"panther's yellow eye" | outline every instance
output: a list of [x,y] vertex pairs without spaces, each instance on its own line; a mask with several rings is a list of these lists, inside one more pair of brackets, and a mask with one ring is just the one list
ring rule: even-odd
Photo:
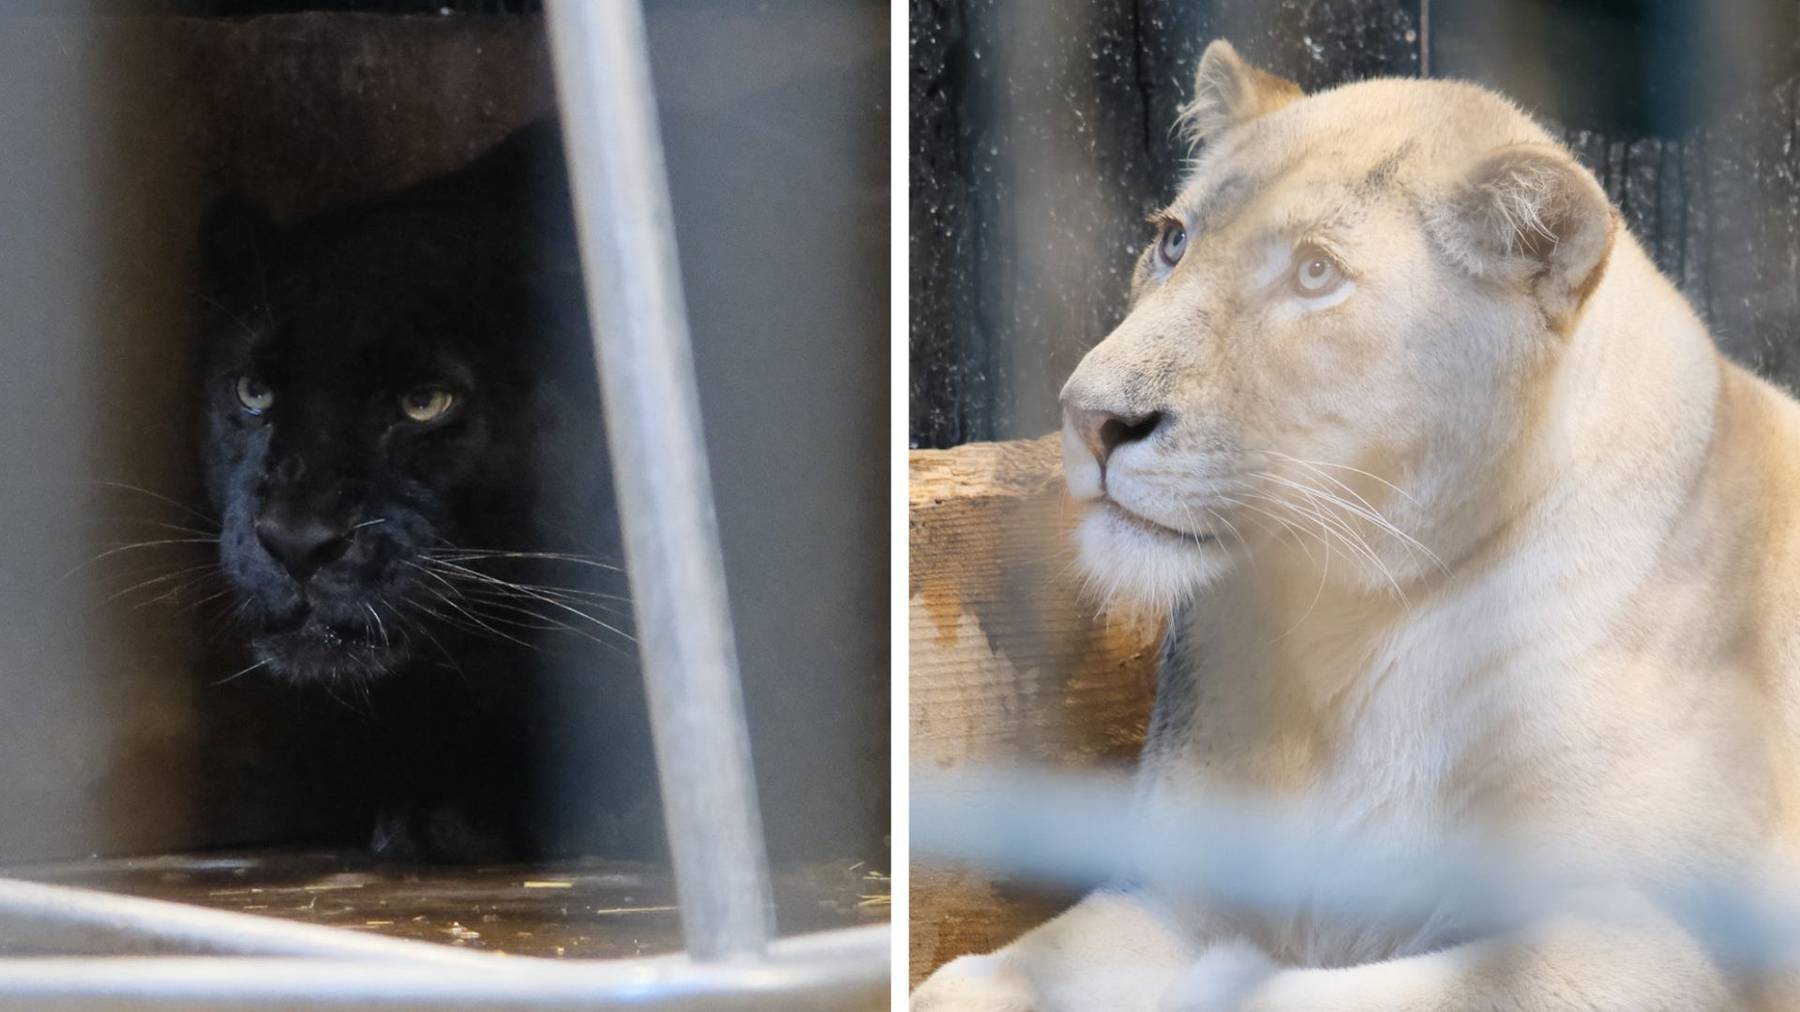
[[236,397],[243,408],[252,415],[260,415],[272,406],[274,398],[273,392],[265,385],[247,374],[237,380],[235,387]]
[[400,398],[400,406],[403,413],[411,422],[422,424],[433,422],[443,417],[455,403],[455,395],[448,391],[440,388],[422,387],[409,392]]

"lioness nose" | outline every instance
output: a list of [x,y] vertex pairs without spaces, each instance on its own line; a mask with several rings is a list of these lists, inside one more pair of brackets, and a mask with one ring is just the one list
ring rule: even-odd
[[1120,446],[1145,439],[1153,433],[1163,420],[1163,412],[1156,411],[1138,415],[1125,416],[1105,411],[1066,407],[1065,416],[1099,463],[1104,466],[1114,451]]
[[299,516],[283,511],[271,511],[258,518],[255,524],[255,533],[260,543],[296,580],[304,582],[318,569],[342,556],[350,546],[350,531],[346,526],[331,523],[312,517]]

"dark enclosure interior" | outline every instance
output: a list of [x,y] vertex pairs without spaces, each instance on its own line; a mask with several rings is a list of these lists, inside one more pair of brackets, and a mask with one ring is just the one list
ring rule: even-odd
[[1121,318],[1133,256],[1150,234],[1142,217],[1173,195],[1184,152],[1171,129],[1205,43],[1224,36],[1253,62],[1311,89],[1381,75],[1464,78],[1495,87],[1553,125],[1600,181],[1663,268],[1697,306],[1726,352],[1792,388],[1800,385],[1800,50],[1800,4],[1789,0],[1504,0],[1137,0],[1054,0],[1044,4],[917,0],[910,5],[911,446],[946,447],[972,441],[1037,436],[1056,428],[1056,391],[1078,361]]
[[[419,881],[480,906],[526,937],[545,904],[633,919],[615,934],[563,932],[531,951],[617,956],[679,945],[665,871],[575,862],[533,884],[517,873],[400,872],[284,848],[330,846],[350,856],[361,843],[311,775],[346,713],[326,695],[249,676],[222,681],[244,665],[242,652],[195,597],[120,589],[206,559],[206,546],[170,545],[160,557],[103,555],[198,502],[194,262],[202,215],[222,193],[244,194],[286,223],[454,170],[555,106],[540,3],[511,0],[436,3],[258,0],[99,0],[52,16],[0,13],[0,177],[0,332],[9,365],[0,372],[0,507],[7,525],[0,551],[0,762],[9,775],[0,789],[0,859],[16,872],[340,923],[386,923],[372,896],[385,908],[421,904]],[[887,4],[801,0],[755,5],[681,0],[645,5],[718,515],[766,833],[777,869],[784,933],[884,917],[888,785],[887,484]],[[228,859],[145,859],[142,855],[224,849]],[[434,910],[434,933],[457,917]]]

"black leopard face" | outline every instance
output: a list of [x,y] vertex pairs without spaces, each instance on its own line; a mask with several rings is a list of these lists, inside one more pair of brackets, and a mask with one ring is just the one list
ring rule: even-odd
[[494,494],[505,463],[494,458],[505,442],[495,410],[510,398],[496,383],[478,383],[476,366],[450,349],[425,349],[392,340],[338,341],[327,349],[311,330],[325,321],[272,314],[219,360],[210,381],[210,483],[221,520],[220,563],[239,596],[241,622],[251,631],[253,653],[274,672],[300,679],[377,675],[397,665],[410,649],[409,611],[444,594],[425,566],[429,553],[465,542],[474,523],[467,508],[482,503],[505,510]]
[[[544,297],[542,247],[529,209],[493,193],[492,172],[482,170],[282,229],[248,206],[229,202],[214,211],[204,241],[214,319],[206,378],[205,475],[221,524],[221,565],[237,596],[236,615],[257,665],[288,680],[327,681],[379,678],[433,642],[434,627],[514,636],[520,614],[550,611],[546,602],[516,599],[504,613],[487,551],[519,546],[542,481],[546,373],[566,387],[592,387],[592,370],[543,352],[546,332],[585,326],[568,303],[580,289],[558,278],[559,305]],[[592,431],[580,454],[590,468],[602,459],[595,415],[571,426]],[[575,396],[576,414],[598,410],[591,393]]]

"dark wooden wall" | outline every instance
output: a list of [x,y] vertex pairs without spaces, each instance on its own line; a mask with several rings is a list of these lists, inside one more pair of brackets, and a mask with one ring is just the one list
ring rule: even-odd
[[1255,63],[1315,88],[1375,75],[1463,77],[1498,87],[1553,124],[1600,178],[1632,227],[1700,309],[1726,352],[1791,386],[1800,385],[1800,0],[1628,3],[1621,0],[1039,0],[912,0],[910,69],[911,441],[915,448],[1038,435],[1056,426],[1055,392],[1080,358],[1121,316],[1132,257],[1148,234],[1141,218],[1175,191],[1182,153],[1169,132],[1205,42],[1227,36]]

